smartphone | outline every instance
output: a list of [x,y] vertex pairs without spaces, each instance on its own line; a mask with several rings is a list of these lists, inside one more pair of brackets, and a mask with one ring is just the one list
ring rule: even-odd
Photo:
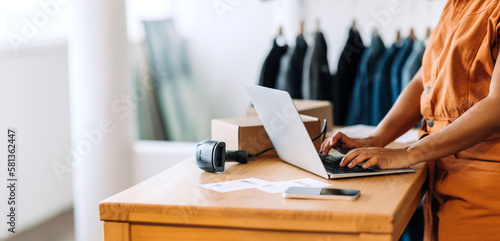
[[283,193],[283,197],[288,198],[316,199],[345,200],[355,200],[359,198],[360,194],[360,190],[352,189],[345,189],[323,188],[296,187],[290,187]]

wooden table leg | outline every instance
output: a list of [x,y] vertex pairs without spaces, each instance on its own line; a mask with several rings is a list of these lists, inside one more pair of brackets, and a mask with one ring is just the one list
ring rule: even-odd
[[130,224],[125,222],[104,222],[103,226],[104,234],[104,241],[131,241]]

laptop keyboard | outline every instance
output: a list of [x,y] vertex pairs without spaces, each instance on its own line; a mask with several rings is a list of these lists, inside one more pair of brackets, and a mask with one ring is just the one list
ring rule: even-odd
[[323,156],[319,155],[324,165],[327,172],[333,174],[352,173],[369,172],[373,172],[373,170],[367,169],[363,169],[361,166],[357,165],[351,168],[339,166],[340,162],[341,162],[342,158],[341,156],[333,156],[329,155],[327,156]]

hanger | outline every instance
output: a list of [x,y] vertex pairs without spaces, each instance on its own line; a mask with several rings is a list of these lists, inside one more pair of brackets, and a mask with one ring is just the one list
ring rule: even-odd
[[351,29],[357,32],[356,21],[355,19],[352,20]]
[[401,40],[401,31],[399,30],[397,30],[396,37],[396,42],[400,42]]
[[431,28],[429,26],[426,31],[426,35],[424,40],[423,41],[424,45],[427,45],[431,34],[432,32]]
[[413,28],[411,28],[410,31],[409,38],[413,40],[417,39],[416,38],[415,33]]
[[275,39],[276,39],[276,44],[279,46],[283,46],[287,45],[285,37],[283,35],[283,27],[281,26],[279,26],[278,31],[278,33]]
[[304,31],[304,20],[302,20],[300,21],[299,30],[299,34],[302,35],[303,35]]
[[429,39],[430,36],[432,31],[430,27],[428,27],[426,31],[426,34],[425,39]]
[[320,20],[318,17],[316,20],[316,31],[319,32],[320,32]]

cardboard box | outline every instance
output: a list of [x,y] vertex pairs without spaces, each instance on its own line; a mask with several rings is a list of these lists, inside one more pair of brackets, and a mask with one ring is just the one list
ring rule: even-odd
[[[323,120],[326,119],[328,125],[327,130],[332,132],[334,123],[333,122],[333,118],[332,105],[330,101],[310,100],[302,100],[294,99],[293,101],[296,108],[300,114],[318,118],[321,120],[321,124],[323,124]],[[257,114],[256,110],[250,107],[246,111],[246,116],[256,116]]]
[[[221,119],[213,119],[211,123],[211,136],[212,140],[222,141],[226,143],[226,150],[230,151],[233,150],[246,150],[251,154],[255,154],[273,146],[265,130],[259,117],[257,116],[250,116],[252,117]],[[317,137],[321,130],[321,124],[318,118],[302,115],[301,117],[311,138]],[[277,157],[277,154],[275,150],[271,150],[261,155],[261,156],[272,157]],[[321,144],[321,137],[313,143],[318,151]]]

